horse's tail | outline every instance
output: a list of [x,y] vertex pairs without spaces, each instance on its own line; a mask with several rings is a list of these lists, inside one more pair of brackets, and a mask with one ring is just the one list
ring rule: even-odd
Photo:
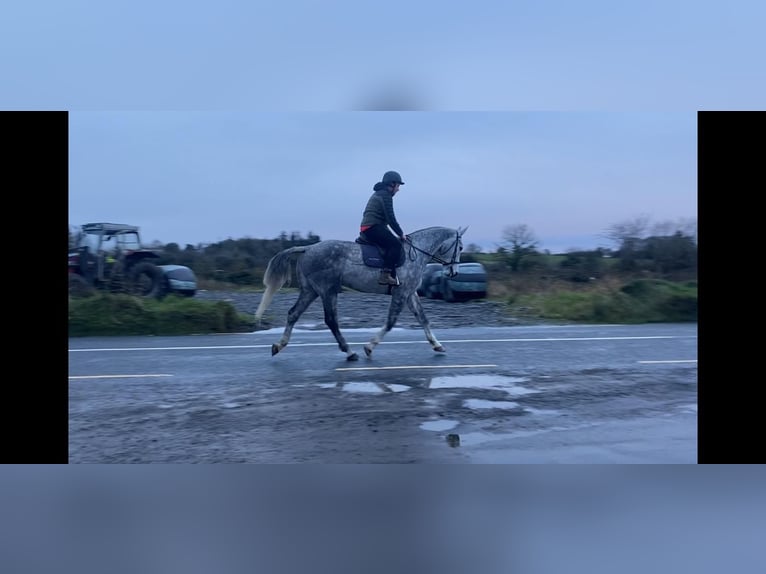
[[273,297],[276,293],[285,283],[290,277],[290,257],[295,254],[301,254],[305,252],[309,246],[296,246],[282,251],[273,256],[269,262],[263,277],[263,283],[266,288],[260,303],[255,314],[255,319],[256,325],[259,325],[262,316],[269,306]]

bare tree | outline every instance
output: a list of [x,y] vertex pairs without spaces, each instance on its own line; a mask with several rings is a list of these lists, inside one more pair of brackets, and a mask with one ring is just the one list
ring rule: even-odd
[[696,242],[697,230],[697,223],[696,218],[682,218],[674,222],[670,220],[654,224],[652,227],[652,236],[672,236],[679,233],[683,236],[691,238]]
[[676,222],[666,221],[650,224],[649,216],[644,214],[634,219],[621,222],[610,226],[604,235],[616,244],[619,261],[619,268],[623,270],[649,269],[664,272],[682,269],[688,269],[696,266],[696,258],[697,228],[696,219],[682,219]]
[[697,223],[696,218],[688,218],[675,221],[667,221],[651,224],[649,215],[643,214],[635,218],[611,225],[602,236],[613,242],[619,250],[628,246],[635,245],[651,236],[671,236],[677,233],[693,239],[696,244],[697,236]]
[[474,254],[483,252],[482,251],[482,247],[474,243],[469,243],[466,248],[465,247],[464,253],[474,253]]
[[509,256],[509,263],[512,270],[517,272],[522,259],[527,255],[534,253],[539,242],[531,228],[524,224],[514,224],[505,227],[502,232],[503,246]]
[[683,218],[678,221],[677,226],[677,231],[680,231],[684,236],[692,238],[695,244],[697,244],[697,232],[698,234],[697,219],[695,218]]
[[647,214],[642,214],[633,219],[613,224],[603,233],[603,237],[613,242],[619,250],[625,243],[630,243],[647,237],[650,224],[650,216]]

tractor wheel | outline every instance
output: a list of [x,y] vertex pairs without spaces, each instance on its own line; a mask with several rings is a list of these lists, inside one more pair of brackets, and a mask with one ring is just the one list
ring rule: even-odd
[[74,273],[69,273],[69,296],[73,298],[81,298],[90,296],[95,294],[95,289],[85,278],[78,274]]
[[130,292],[135,295],[142,297],[153,298],[161,298],[163,294],[163,283],[164,279],[162,270],[151,262],[143,261],[135,265],[129,272],[130,284]]

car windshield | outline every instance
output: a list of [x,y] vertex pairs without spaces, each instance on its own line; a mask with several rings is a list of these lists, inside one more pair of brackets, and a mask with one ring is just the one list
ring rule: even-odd
[[478,265],[460,265],[458,271],[459,274],[479,274],[486,273],[482,266]]
[[141,249],[140,240],[138,234],[134,232],[127,232],[123,233],[115,234],[114,239],[116,239],[118,245],[121,250],[137,250]]

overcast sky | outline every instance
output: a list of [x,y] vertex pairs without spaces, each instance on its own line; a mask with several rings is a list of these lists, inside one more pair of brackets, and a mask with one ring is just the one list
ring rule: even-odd
[[447,110],[634,110],[763,109],[766,93],[763,62],[766,43],[766,3],[761,0],[651,0],[629,1],[601,0],[388,0],[380,3],[355,0],[219,0],[215,2],[196,0],[29,0],[3,3],[0,18],[0,108],[92,110],[157,109],[332,110],[397,108]]
[[394,202],[398,220],[406,232],[434,225],[451,227],[470,226],[464,240],[492,250],[501,242],[504,226],[522,223],[530,227],[544,248],[555,252],[609,244],[602,236],[608,226],[646,214],[655,222],[696,219],[696,114],[692,112],[655,113],[647,112],[173,112],[157,112],[71,112],[69,223],[112,221],[141,225],[145,240],[197,244],[244,237],[273,238],[284,232],[314,233],[325,239],[354,239],[371,189],[388,169],[399,171],[405,182]]
[[[159,1],[30,0],[4,4],[0,19],[0,109],[63,109],[71,111],[70,223],[109,220],[139,224],[149,241],[201,244],[231,237],[272,237],[282,231],[314,232],[325,238],[353,238],[369,190],[386,169],[400,170],[406,183],[395,204],[405,231],[432,225],[471,225],[465,240],[493,248],[506,224],[526,223],[551,251],[598,245],[604,227],[645,213],[655,221],[696,217],[696,110],[762,110],[766,95],[763,55],[766,51],[766,1],[644,0],[635,3],[610,0],[421,1],[295,0],[290,2],[170,0]],[[367,114],[362,110],[399,110],[395,113]]]

